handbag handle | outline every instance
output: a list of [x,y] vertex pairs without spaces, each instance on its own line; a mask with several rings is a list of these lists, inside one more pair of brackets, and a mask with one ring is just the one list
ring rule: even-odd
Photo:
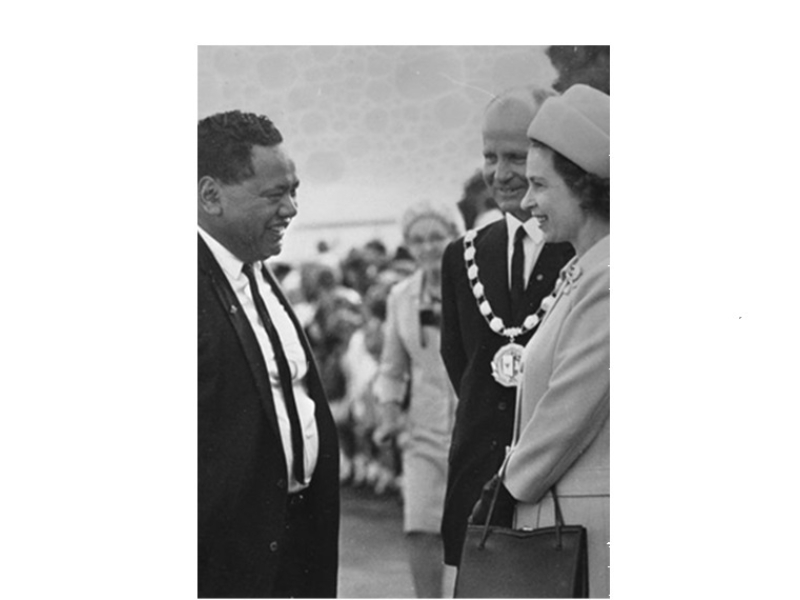
[[562,547],[561,529],[564,525],[564,521],[556,491],[556,487],[554,484],[550,491],[551,491],[553,497],[555,517],[555,521],[557,544],[559,551]]
[[[488,512],[484,526],[484,530],[478,546],[479,549],[483,549],[490,532],[490,524],[496,502],[504,473],[504,469],[500,472],[501,478],[493,493]],[[555,524],[557,544],[558,549],[562,548],[561,528],[565,525],[557,494],[555,485],[553,485],[550,490],[553,498],[555,518]]]

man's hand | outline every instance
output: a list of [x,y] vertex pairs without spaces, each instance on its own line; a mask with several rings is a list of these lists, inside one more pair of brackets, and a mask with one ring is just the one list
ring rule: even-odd
[[469,523],[476,525],[481,525],[485,524],[495,489],[499,486],[498,496],[494,508],[490,524],[500,526],[511,527],[514,513],[514,508],[517,502],[504,486],[499,476],[495,475],[483,488],[481,495],[478,501],[475,505],[469,520]]

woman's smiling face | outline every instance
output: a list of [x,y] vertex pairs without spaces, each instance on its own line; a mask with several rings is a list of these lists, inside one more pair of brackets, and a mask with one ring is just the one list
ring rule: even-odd
[[533,145],[527,153],[526,174],[529,184],[529,189],[521,205],[523,209],[529,210],[538,223],[546,242],[570,242],[574,244],[582,227],[589,216],[580,205],[578,197],[571,191],[553,166],[553,150]]
[[440,269],[442,259],[446,246],[454,237],[451,231],[437,216],[422,216],[411,225],[406,233],[405,238],[409,251],[420,267],[427,271]]

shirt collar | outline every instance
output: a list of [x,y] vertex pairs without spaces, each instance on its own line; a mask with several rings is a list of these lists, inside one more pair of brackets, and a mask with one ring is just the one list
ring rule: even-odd
[[540,245],[543,241],[543,236],[536,219],[532,218],[529,219],[523,223],[510,213],[506,213],[505,218],[508,234],[508,239],[512,244],[517,230],[520,227],[524,227],[528,235],[536,246]]
[[[243,275],[242,270],[244,263],[207,232],[198,225],[198,232],[206,243],[220,266],[229,278],[236,280]],[[256,263],[257,268],[260,263]]]

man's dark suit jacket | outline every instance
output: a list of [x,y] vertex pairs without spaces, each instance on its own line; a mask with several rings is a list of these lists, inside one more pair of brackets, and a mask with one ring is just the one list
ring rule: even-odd
[[[203,240],[198,237],[198,393],[198,597],[267,597],[271,595],[284,535],[287,494],[287,471],[266,364],[252,328],[226,277]],[[309,504],[315,517],[315,534],[307,542],[318,550],[314,563],[319,570],[313,576],[319,597],[335,597],[337,584],[339,514],[338,443],[335,428],[309,345],[295,316],[284,296],[277,295],[293,322],[310,363],[305,380],[309,394],[316,404],[316,418],[319,434],[319,457],[309,490]]]
[[[444,253],[442,271],[442,320],[441,353],[451,381],[459,399],[449,458],[448,479],[442,527],[446,564],[459,565],[468,518],[482,488],[499,469],[512,438],[516,389],[502,386],[494,380],[491,368],[492,359],[499,348],[508,343],[508,339],[492,331],[478,308],[466,271],[463,237],[449,244]],[[508,275],[508,232],[505,220],[499,220],[479,230],[474,242],[476,252],[475,259],[487,298],[494,312],[508,326],[519,326],[526,316],[538,310],[542,299],[551,293],[561,269],[575,253],[569,243],[545,244],[530,275],[523,308],[512,319]],[[534,333],[529,332],[514,341],[524,346]]]

